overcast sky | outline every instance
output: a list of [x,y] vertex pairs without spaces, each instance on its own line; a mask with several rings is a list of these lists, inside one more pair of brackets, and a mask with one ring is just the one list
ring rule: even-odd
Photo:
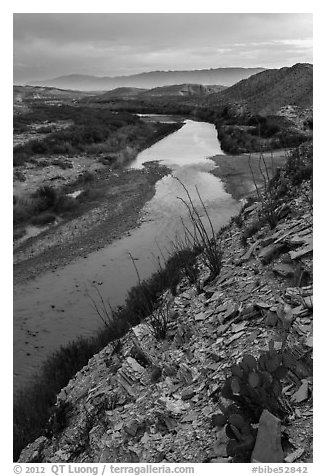
[[161,14],[79,14],[73,13],[51,14],[21,14],[15,13],[14,18],[14,82],[22,82],[34,79],[46,79],[74,73],[101,76],[127,75],[145,71],[196,69],[238,66],[247,67],[265,67],[278,68],[284,66],[290,66],[298,62],[312,62],[312,14],[291,13],[287,14],[255,14],[249,13],[229,14],[221,13],[209,14],[203,13]]

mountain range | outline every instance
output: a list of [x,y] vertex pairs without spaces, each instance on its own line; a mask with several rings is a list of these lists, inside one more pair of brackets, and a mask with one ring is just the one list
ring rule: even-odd
[[100,77],[74,74],[45,80],[31,81],[28,84],[35,85],[78,90],[93,91],[100,90],[104,91],[122,87],[142,88],[149,89],[164,86],[188,83],[194,84],[230,86],[257,73],[265,70],[265,68],[257,67],[259,68],[222,68],[182,71],[159,71],[147,72],[128,76]]

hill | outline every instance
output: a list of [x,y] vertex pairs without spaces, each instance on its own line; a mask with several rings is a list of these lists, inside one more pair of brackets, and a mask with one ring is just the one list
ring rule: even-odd
[[90,97],[90,102],[105,102],[117,99],[125,100],[136,99],[144,100],[163,99],[202,98],[210,94],[224,90],[227,87],[218,85],[211,85],[207,86],[198,84],[181,84],[179,85],[175,85],[163,86],[151,89],[124,87],[116,88],[96,96]]
[[214,69],[193,70],[185,71],[156,71],[143,73],[127,76],[105,77],[100,77],[74,74],[46,80],[31,82],[35,85],[53,87],[66,89],[89,90],[111,90],[120,87],[131,87],[151,89],[157,87],[178,84],[191,83],[208,85],[213,84],[221,84],[225,86],[231,86],[239,81],[264,70],[264,68],[218,68]]
[[301,108],[309,108],[312,106],[313,82],[313,66],[310,64],[304,64],[298,63],[291,67],[284,67],[280,69],[272,69],[263,71],[241,81],[224,91],[210,95],[207,99],[206,104],[211,106],[216,105],[241,105],[244,111],[262,115],[276,114],[280,112],[283,107],[289,105]]
[[14,85],[13,90],[13,99],[14,113],[19,113],[26,112],[28,105],[35,104],[39,102],[50,105],[56,105],[64,103],[73,103],[85,97],[89,97],[95,94],[90,92],[71,90],[66,90],[52,87],[30,86],[28,85],[24,86]]
[[120,99],[131,99],[137,97],[143,93],[145,93],[147,90],[143,88],[127,87],[121,87],[108,91],[101,95],[95,97],[97,101],[103,100],[119,98]]
[[147,91],[142,94],[142,97],[155,97],[178,96],[184,97],[201,96],[207,96],[208,94],[217,93],[227,88],[225,86],[217,85],[188,84],[181,84],[179,85],[173,85],[154,88]]

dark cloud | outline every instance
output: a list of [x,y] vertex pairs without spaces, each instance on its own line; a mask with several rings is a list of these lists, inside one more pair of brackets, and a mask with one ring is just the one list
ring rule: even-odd
[[279,67],[297,62],[312,61],[312,14],[159,14],[68,14],[14,14],[14,77],[16,81],[32,79],[39,79],[73,73],[100,75],[111,75],[128,74],[151,70],[184,69],[196,69],[223,66],[256,66]]

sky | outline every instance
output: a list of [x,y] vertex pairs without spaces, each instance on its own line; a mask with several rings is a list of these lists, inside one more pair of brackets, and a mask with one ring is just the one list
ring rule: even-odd
[[298,62],[312,62],[312,14],[304,13],[263,13],[259,14],[247,13],[230,14],[222,13],[146,13],[59,13],[14,13],[13,18],[14,82],[20,82],[52,78],[70,74],[82,74],[100,76],[128,75],[148,71],[201,69],[223,67],[257,67],[278,68],[292,65]]
[[237,66],[277,68],[293,65],[298,62],[312,62],[312,14],[304,13],[265,13],[261,14],[243,13],[234,14],[218,13],[101,13],[15,13],[13,26],[14,30],[14,80],[46,79],[69,74],[84,74],[98,76],[114,76],[134,74],[145,71],[199,69]]

